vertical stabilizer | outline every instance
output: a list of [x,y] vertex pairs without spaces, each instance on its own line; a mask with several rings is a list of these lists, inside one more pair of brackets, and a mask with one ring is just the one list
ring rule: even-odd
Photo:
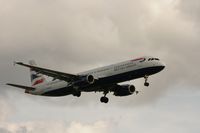
[[[46,80],[44,76],[44,75],[41,74],[36,72],[37,71],[35,71],[31,69],[30,70],[31,78],[31,82],[32,86],[38,85],[43,83],[47,81]],[[34,60],[30,60],[29,63],[30,65],[35,66],[36,66],[36,64]]]

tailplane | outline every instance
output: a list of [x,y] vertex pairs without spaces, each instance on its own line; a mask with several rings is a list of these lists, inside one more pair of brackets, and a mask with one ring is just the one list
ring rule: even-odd
[[[31,69],[30,70],[31,78],[31,82],[32,86],[38,85],[43,83],[47,81],[46,80],[44,76],[44,75],[41,74],[36,72],[37,71],[35,71]],[[34,60],[30,60],[29,63],[30,65],[35,66],[36,66],[36,64]]]

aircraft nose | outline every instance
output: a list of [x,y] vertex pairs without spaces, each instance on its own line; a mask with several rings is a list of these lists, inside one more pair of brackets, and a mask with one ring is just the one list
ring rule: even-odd
[[164,62],[163,64],[161,61],[160,66],[160,67],[162,71],[165,67],[166,66]]
[[166,67],[164,66],[165,65],[161,66],[161,70],[162,70]]

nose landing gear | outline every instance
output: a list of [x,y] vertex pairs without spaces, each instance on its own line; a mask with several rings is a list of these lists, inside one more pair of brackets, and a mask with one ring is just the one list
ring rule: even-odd
[[144,77],[145,81],[144,86],[148,87],[149,85],[148,81],[147,83],[148,79],[148,76],[146,74]]

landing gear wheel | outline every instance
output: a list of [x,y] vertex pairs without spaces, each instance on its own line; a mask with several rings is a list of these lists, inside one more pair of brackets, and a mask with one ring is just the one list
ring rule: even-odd
[[150,83],[146,82],[145,81],[144,86],[148,86],[147,87],[150,85],[148,84]]
[[145,77],[144,75],[145,81],[144,86],[148,87],[149,85],[148,81],[147,83],[148,78],[147,74]]
[[79,97],[81,96],[81,92],[79,91],[77,91],[74,95],[73,93],[74,96]]
[[81,96],[81,92],[79,92],[81,91],[77,92],[77,97],[80,97]]
[[109,99],[108,98],[104,96],[105,97],[101,97],[100,100],[102,103],[108,103]]

